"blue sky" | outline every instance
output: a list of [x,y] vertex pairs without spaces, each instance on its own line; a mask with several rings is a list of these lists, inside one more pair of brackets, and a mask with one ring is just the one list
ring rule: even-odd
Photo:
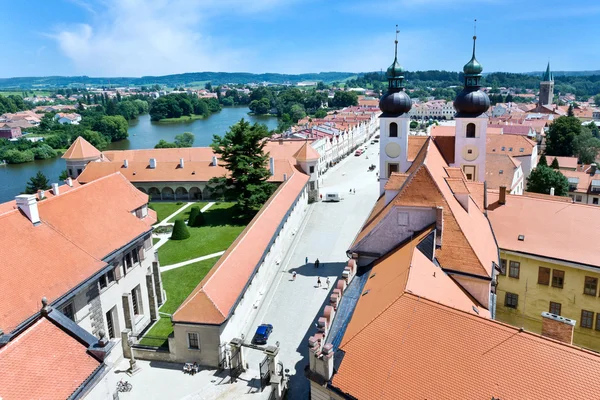
[[121,76],[159,75],[203,71],[295,73],[329,71],[368,71],[384,69],[393,61],[394,24],[400,24],[399,61],[408,70],[441,69],[459,71],[470,58],[474,17],[478,20],[478,58],[486,71],[524,72],[543,69],[549,59],[554,70],[584,70],[600,69],[599,35],[596,27],[600,14],[600,2],[589,0],[567,2],[556,0],[373,0],[40,0],[15,1],[3,1],[3,22],[0,26],[4,59],[0,66],[0,77],[54,75]]

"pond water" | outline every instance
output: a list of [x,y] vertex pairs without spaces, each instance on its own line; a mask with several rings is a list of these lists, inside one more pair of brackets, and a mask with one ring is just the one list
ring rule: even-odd
[[[191,132],[195,135],[194,147],[204,147],[210,145],[214,134],[222,135],[234,124],[243,118],[253,123],[256,122],[265,124],[270,130],[277,127],[277,119],[273,117],[257,116],[248,116],[249,109],[245,107],[226,107],[221,111],[212,115],[208,118],[179,123],[156,123],[151,121],[149,115],[143,115],[129,124],[129,138],[122,141],[111,143],[108,149],[120,150],[153,148],[162,139],[172,142],[175,136],[184,132]],[[39,171],[43,172],[51,182],[57,182],[60,173],[66,168],[65,161],[60,158],[46,160],[39,160],[29,163],[0,166],[0,202],[5,202],[11,200],[25,189],[28,179]]]

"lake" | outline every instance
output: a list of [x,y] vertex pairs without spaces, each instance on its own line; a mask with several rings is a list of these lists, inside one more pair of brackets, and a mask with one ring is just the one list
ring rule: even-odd
[[[250,110],[246,107],[227,107],[205,119],[196,120],[189,122],[164,124],[152,122],[149,115],[143,115],[129,124],[129,138],[122,141],[111,143],[109,149],[116,150],[153,148],[161,138],[172,143],[175,136],[184,132],[191,132],[195,135],[194,147],[205,147],[210,145],[214,134],[222,135],[234,124],[243,118],[253,123],[256,122],[265,124],[270,129],[275,129],[277,125],[277,118],[271,117],[246,115]],[[65,161],[60,158],[46,160],[39,160],[29,163],[0,166],[0,202],[5,202],[14,199],[15,196],[23,191],[30,177],[41,171],[49,178],[50,183],[57,182],[60,173],[66,169]]]

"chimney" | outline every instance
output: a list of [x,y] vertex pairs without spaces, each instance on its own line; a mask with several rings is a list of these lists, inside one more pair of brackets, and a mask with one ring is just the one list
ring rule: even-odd
[[184,159],[182,158],[180,158],[179,166],[180,168],[184,168]]
[[212,164],[210,165],[215,166],[219,165],[218,164],[217,159],[217,157],[213,155],[212,158]]
[[43,200],[45,197],[45,191],[43,190],[39,190],[38,194],[39,198],[39,200]]
[[157,162],[155,158],[150,158],[149,163],[149,165],[151,169],[155,169],[156,167]]
[[73,184],[71,176],[70,178],[69,176],[66,180],[66,182],[69,187],[73,187]]
[[436,244],[436,248],[440,248],[442,246],[443,226],[443,207],[437,206],[439,207],[436,207],[436,241],[435,246]]
[[550,196],[554,196],[555,194],[555,189],[556,188],[552,187],[550,189]]
[[283,175],[283,180],[284,182],[287,181],[287,175],[285,172]]
[[31,195],[23,194],[15,197],[17,204],[18,208],[30,219],[34,226],[40,224],[40,220],[36,197],[35,195]]
[[123,167],[126,168],[128,168],[128,160],[126,159],[124,159],[123,163]]
[[59,194],[59,188],[58,183],[52,183],[52,191],[54,195],[54,196],[58,196]]
[[574,327],[576,323],[576,320],[569,319],[558,315],[547,312],[542,312],[542,335],[568,344],[572,344]]
[[502,205],[506,204],[506,186],[500,186],[499,197],[498,203]]
[[270,157],[269,162],[270,172],[272,177],[275,173],[275,167],[274,158],[272,157]]
[[590,166],[590,175],[593,176],[595,175],[597,169],[597,165],[596,163],[592,163]]

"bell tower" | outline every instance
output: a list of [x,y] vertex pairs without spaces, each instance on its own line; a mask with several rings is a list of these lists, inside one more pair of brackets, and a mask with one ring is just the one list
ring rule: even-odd
[[379,107],[382,112],[380,119],[380,165],[379,172],[380,194],[384,194],[384,188],[392,172],[406,172],[410,166],[407,155],[408,147],[409,124],[410,122],[408,114],[412,105],[412,101],[406,93],[402,84],[404,70],[397,60],[398,30],[396,25],[395,55],[394,62],[387,70],[386,74],[388,81],[388,90],[380,100]]
[[547,68],[545,72],[542,77],[542,81],[540,82],[539,101],[539,106],[550,105],[553,103],[553,99],[554,95],[553,93],[554,87],[554,81],[552,71],[551,73],[549,62]]
[[490,100],[486,93],[480,90],[483,67],[477,60],[475,56],[476,42],[477,35],[473,35],[473,51],[472,58],[463,68],[465,81],[464,88],[457,96],[454,101],[456,126],[455,141],[455,160],[454,165],[461,168],[469,180],[483,182],[485,181],[486,154],[487,128],[488,120],[486,113],[490,106]]

